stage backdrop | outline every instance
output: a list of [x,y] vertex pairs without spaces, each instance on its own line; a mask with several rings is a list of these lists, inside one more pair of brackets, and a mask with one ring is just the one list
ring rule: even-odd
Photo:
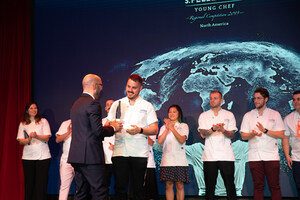
[[[186,195],[204,195],[204,185],[201,158],[204,142],[197,131],[197,122],[199,114],[209,109],[209,91],[218,90],[225,94],[223,108],[230,110],[234,113],[239,128],[244,114],[253,108],[252,99],[253,91],[258,87],[266,87],[271,95],[268,106],[279,111],[284,118],[292,109],[291,100],[293,91],[300,88],[300,45],[299,0],[133,0],[35,0],[34,99],[39,104],[41,113],[49,121],[53,135],[49,143],[51,149],[52,159],[49,175],[48,194],[58,194],[59,184],[59,162],[62,144],[55,144],[55,134],[61,123],[69,118],[69,113],[72,103],[82,92],[81,81],[85,74],[94,73],[102,77],[103,89],[100,100],[102,104],[108,99],[117,100],[125,95],[124,90],[128,76],[133,73],[137,73],[143,77],[145,82],[141,96],[153,104],[160,120],[167,117],[167,109],[172,104],[179,104],[183,109],[184,117],[190,128],[190,134],[187,143],[187,155],[190,165],[192,183],[185,185]],[[233,141],[233,146],[236,158],[236,182],[238,195],[253,196],[252,178],[247,163],[247,142],[241,141],[239,131]],[[281,169],[280,180],[283,196],[292,197],[297,195],[290,171],[287,166],[282,151],[281,142],[279,142],[281,157]],[[155,145],[155,155],[158,166],[161,154],[161,146]],[[216,194],[224,195],[223,181],[218,181]],[[164,194],[164,184],[159,184],[160,194]],[[265,195],[271,195],[266,190]],[[103,109],[103,116],[107,115]],[[74,184],[71,192],[74,193]]]

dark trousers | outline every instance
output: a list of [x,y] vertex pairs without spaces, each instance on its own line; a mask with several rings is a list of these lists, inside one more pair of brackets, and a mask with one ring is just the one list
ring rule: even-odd
[[115,174],[115,200],[127,200],[127,193],[128,189],[129,177],[131,177],[133,190],[134,197],[132,198],[135,200],[141,200],[144,198],[143,191],[143,186],[145,173],[147,165],[147,158],[141,157],[123,157],[119,156],[121,157],[112,157],[114,176]]
[[300,162],[298,161],[293,161],[292,167],[293,175],[294,180],[297,188],[298,194],[298,199],[300,199]]
[[237,198],[236,194],[236,190],[234,182],[234,162],[232,161],[220,161],[210,162],[206,161],[204,162],[203,163],[204,171],[204,175],[206,190],[206,199],[209,200],[214,199],[214,196],[217,179],[218,174],[218,170],[220,170],[221,175],[223,179],[227,194],[228,199],[231,200],[236,200]]
[[144,194],[145,200],[157,200],[159,199],[158,190],[156,174],[155,168],[147,168],[146,171],[144,185]]
[[47,199],[47,192],[48,174],[50,163],[50,159],[46,159],[44,160],[22,160],[24,174],[25,194],[25,200],[42,200]]
[[109,195],[109,191],[111,183],[111,179],[113,174],[113,168],[112,164],[105,164],[105,171],[106,169],[105,176],[105,185],[108,189],[107,191],[107,195]]
[[89,199],[89,194],[91,188],[93,199],[94,200],[105,200],[108,198],[107,193],[107,188],[105,185],[105,164],[76,164],[72,163],[73,169],[74,167],[75,175],[76,189],[75,200],[84,200]]
[[274,200],[281,200],[281,193],[279,183],[279,171],[280,165],[279,161],[250,161],[249,164],[250,170],[252,175],[254,187],[254,199],[257,200],[262,200],[264,199],[264,195],[265,177],[266,176],[267,181],[269,188],[271,192],[271,199]]

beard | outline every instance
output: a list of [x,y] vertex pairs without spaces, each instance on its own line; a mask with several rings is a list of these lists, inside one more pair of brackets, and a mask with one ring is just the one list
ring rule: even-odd
[[137,96],[137,95],[131,92],[127,92],[127,96],[129,100],[130,99],[131,100],[136,98]]
[[220,104],[213,104],[215,105],[211,105],[210,104],[211,108],[216,108],[220,107]]
[[95,99],[97,99],[98,98],[101,91],[99,87],[97,87],[96,91],[94,95],[95,95]]
[[256,106],[255,104],[256,109],[260,109],[264,107],[265,105],[266,104],[261,104]]

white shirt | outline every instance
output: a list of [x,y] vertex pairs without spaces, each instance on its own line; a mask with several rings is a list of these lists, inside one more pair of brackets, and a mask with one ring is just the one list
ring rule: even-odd
[[[163,152],[160,166],[188,166],[188,164],[185,151],[185,142],[182,144],[178,142],[174,135],[171,131],[169,131],[163,143]],[[186,139],[188,139],[189,129],[188,125],[185,123],[181,123],[177,122],[175,123],[174,127],[178,133],[182,136],[186,136]],[[160,135],[165,131],[166,127],[165,125],[161,127],[159,134]]]
[[[61,162],[67,163],[67,161],[69,153],[70,146],[71,140],[71,136],[70,136],[65,140],[63,142],[63,152],[61,158]],[[57,133],[56,132],[56,136],[58,135],[62,135],[66,133],[68,130],[68,126],[69,126],[71,122],[70,118],[69,120],[64,121],[61,125]]]
[[296,110],[285,117],[284,121],[285,129],[285,135],[290,137],[291,139],[291,145],[292,149],[291,152],[292,156],[291,156],[293,161],[300,161],[300,137],[297,137],[297,124],[299,120],[300,122],[300,115]]
[[[154,147],[148,144],[149,148],[149,151],[147,163],[147,168],[156,168],[154,157],[153,148]],[[156,142],[156,135],[150,135],[152,136],[147,136],[149,137],[154,141],[153,146]]]
[[[215,131],[209,136],[205,137],[205,145],[203,154],[201,158],[202,161],[235,161],[235,159],[231,144],[231,139],[227,137],[221,132]],[[199,125],[198,130],[200,133],[200,129],[211,129],[212,126],[219,123],[224,123],[224,128],[228,131],[235,131],[237,130],[235,117],[234,117],[233,113],[227,110],[221,109],[216,117],[213,110],[209,110],[205,112],[201,113],[198,119],[198,123]]]
[[83,92],[85,94],[87,94],[90,95],[94,100],[95,98],[91,93],[87,92]]
[[[266,129],[274,131],[280,131],[285,130],[282,118],[278,112],[267,107],[263,112],[263,116],[260,116],[257,109],[254,109],[246,113],[243,118],[240,132],[250,133],[254,130],[261,133],[261,132],[256,125],[259,121]],[[255,136],[248,140],[249,149],[248,156],[248,161],[262,161],[279,160],[278,145],[278,140],[266,134],[262,133],[262,136]]]
[[[110,150],[109,148],[111,143],[113,146],[115,142],[115,135],[112,136],[108,137],[104,137],[104,140],[102,141],[104,153],[105,159],[105,164],[112,164],[111,158],[112,156],[113,150]],[[108,120],[107,118],[103,118],[102,121],[103,127],[105,124]]]
[[147,128],[150,124],[155,123],[158,121],[153,105],[149,102],[145,100],[140,97],[137,98],[134,105],[130,105],[128,97],[126,97],[114,102],[111,107],[110,111],[107,118],[110,122],[116,119],[116,110],[120,100],[121,102],[121,120],[123,124],[123,129],[119,132],[115,133],[115,142],[113,154],[112,156],[137,157],[148,157],[148,139],[146,135],[142,134],[131,135],[125,130],[132,128],[131,125],[135,125],[142,128]]
[[[50,150],[49,149],[48,142],[41,141],[35,138],[32,138],[30,145],[26,144],[24,146],[22,159],[25,160],[42,160],[46,159],[51,158]],[[20,123],[18,131],[17,140],[21,139],[25,139],[25,135],[24,132],[25,130],[29,136],[31,134],[30,133],[35,131],[37,135],[51,135],[50,127],[48,121],[44,118],[42,118],[40,122],[37,125],[34,121],[27,125],[22,123]]]

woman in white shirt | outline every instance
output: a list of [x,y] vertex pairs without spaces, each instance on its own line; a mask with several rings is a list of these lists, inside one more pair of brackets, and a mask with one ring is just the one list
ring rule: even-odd
[[189,183],[188,165],[185,152],[185,143],[188,138],[189,130],[187,123],[183,123],[183,116],[181,108],[177,105],[171,105],[168,110],[168,119],[164,119],[165,125],[161,127],[158,138],[158,143],[163,144],[163,153],[160,166],[160,181],[165,182],[166,186],[166,200],[173,200],[174,198],[173,184],[175,181],[176,191],[176,200],[184,200],[184,183]]
[[48,145],[48,141],[51,135],[49,124],[47,120],[41,117],[39,113],[38,108],[36,103],[29,103],[25,105],[25,109],[18,131],[17,139],[20,145],[24,145],[22,159],[23,168],[24,174],[25,196],[25,200],[38,200],[47,199],[47,193],[48,173],[50,162],[51,157],[50,152]]

